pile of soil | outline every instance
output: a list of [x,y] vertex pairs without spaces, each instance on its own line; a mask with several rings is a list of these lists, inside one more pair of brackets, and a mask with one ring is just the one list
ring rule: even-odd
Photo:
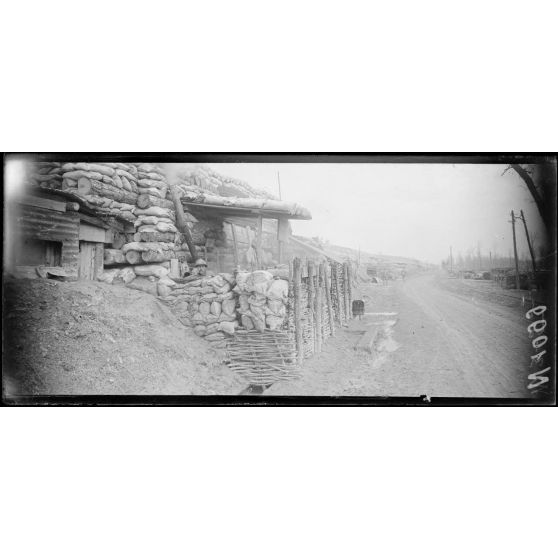
[[123,287],[94,282],[61,282],[50,279],[17,279],[5,276],[3,296],[3,366],[3,387],[5,395],[117,394],[190,395],[237,394],[246,387],[246,382],[221,362],[224,356],[180,323],[170,310],[149,294]]

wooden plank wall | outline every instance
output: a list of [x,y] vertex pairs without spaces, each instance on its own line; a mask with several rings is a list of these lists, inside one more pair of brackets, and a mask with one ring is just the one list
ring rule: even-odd
[[62,246],[61,264],[70,275],[77,275],[79,254],[79,214],[73,211],[59,212],[44,208],[22,205],[15,220],[16,232],[14,236],[16,241],[16,250],[22,249],[22,240],[26,238],[35,238],[48,241],[61,242]]

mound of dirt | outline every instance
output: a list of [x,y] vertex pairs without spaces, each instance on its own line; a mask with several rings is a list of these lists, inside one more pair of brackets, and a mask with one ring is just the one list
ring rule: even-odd
[[180,323],[170,310],[149,294],[123,287],[94,282],[61,282],[49,279],[16,279],[4,278],[3,311],[3,388],[6,395],[116,394],[191,395],[238,394],[247,383],[222,363],[222,355]]

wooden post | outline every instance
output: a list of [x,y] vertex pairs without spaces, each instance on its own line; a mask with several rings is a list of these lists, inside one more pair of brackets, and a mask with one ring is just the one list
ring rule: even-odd
[[311,326],[313,342],[313,347],[315,351],[316,348],[316,332],[315,299],[314,279],[315,271],[315,266],[313,260],[309,260],[307,266],[308,264],[308,307],[310,311],[311,321]]
[[285,252],[284,248],[286,243],[289,239],[289,224],[288,220],[284,218],[280,218],[278,221],[278,234],[279,256],[279,263],[282,263],[285,257]]
[[349,316],[353,317],[352,316],[352,304],[353,298],[352,293],[353,271],[351,266],[348,262],[347,269],[348,288],[349,306]]
[[331,295],[330,284],[328,273],[328,269],[332,268],[328,265],[324,265],[324,282],[326,294],[326,300],[328,312],[329,321],[330,325],[330,332],[331,336],[334,336],[335,330],[334,319],[334,315]]
[[526,220],[522,209],[520,212],[522,221],[524,225],[527,242],[531,257],[533,271],[536,275],[536,261],[533,249],[531,243],[526,223]]
[[293,281],[294,303],[294,315],[295,337],[297,360],[298,366],[302,365],[303,357],[303,346],[302,323],[301,294],[301,284],[302,280],[301,273],[301,263],[299,258],[295,258],[293,261]]
[[171,194],[174,204],[178,228],[184,235],[192,258],[194,262],[198,257],[197,251],[195,246],[187,223],[185,219],[183,208],[179,193],[177,189],[174,185],[171,185]]
[[516,290],[520,290],[519,268],[518,263],[517,248],[516,243],[515,222],[515,218],[513,210],[511,212],[513,239],[514,254],[516,274]]
[[348,325],[351,315],[350,301],[349,288],[349,279],[348,264],[346,261],[343,265],[343,274],[344,282],[343,280],[344,286],[343,293],[344,297],[346,321]]
[[234,252],[234,260],[235,266],[238,270],[240,260],[239,255],[238,244],[236,234],[235,225],[234,223],[230,223],[232,233]]
[[340,302],[340,289],[337,263],[332,264],[332,286],[334,289],[334,296],[336,313],[336,317],[339,325],[342,326],[342,306]]
[[318,272],[316,276],[316,285],[315,308],[315,348],[316,352],[321,352],[323,335],[322,326],[323,322],[322,317],[322,295],[320,283],[321,283],[321,277],[323,268],[323,264],[320,263],[318,267]]
[[263,228],[263,219],[260,215],[257,220],[256,244],[256,252],[258,264],[259,269],[263,268],[262,246]]

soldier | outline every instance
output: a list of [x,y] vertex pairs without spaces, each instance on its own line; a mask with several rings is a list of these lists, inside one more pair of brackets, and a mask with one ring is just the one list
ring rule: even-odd
[[185,282],[188,282],[196,280],[200,278],[208,275],[207,268],[207,263],[202,258],[196,259],[192,273],[189,276],[185,278]]

